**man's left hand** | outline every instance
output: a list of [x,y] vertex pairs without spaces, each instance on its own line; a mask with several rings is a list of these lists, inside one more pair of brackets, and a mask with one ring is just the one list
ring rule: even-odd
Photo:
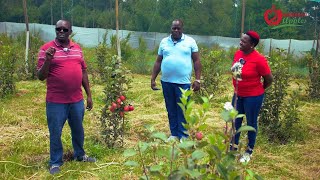
[[89,112],[93,107],[93,102],[91,97],[87,97],[87,104],[86,108]]
[[193,91],[197,91],[200,90],[200,83],[196,81],[194,81],[192,85],[192,87]]

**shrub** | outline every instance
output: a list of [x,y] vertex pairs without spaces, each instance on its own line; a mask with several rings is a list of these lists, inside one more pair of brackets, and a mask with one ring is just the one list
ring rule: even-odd
[[217,94],[219,94],[219,90],[222,89],[224,85],[221,82],[221,78],[223,73],[227,70],[229,66],[225,66],[226,63],[231,64],[232,61],[226,61],[225,51],[221,49],[219,49],[213,50],[205,48],[201,49],[201,55],[202,73],[201,71],[202,76],[201,89],[199,94],[198,95],[197,99],[200,99],[201,96],[207,96],[211,94],[215,96]]
[[[125,63],[127,67],[129,67],[132,73],[143,74],[151,74],[151,73],[153,62],[152,60],[155,58],[153,54],[152,56],[150,53],[147,49],[147,45],[145,41],[141,36],[139,39],[139,46],[137,50],[133,53],[130,59],[127,59],[127,61]],[[152,59],[151,61],[148,59]]]
[[[203,103],[202,108],[197,111],[198,113],[193,112],[194,101],[188,100],[193,91],[188,90],[186,91],[182,90],[183,94],[180,105],[184,113],[187,123],[185,126],[188,131],[189,138],[183,139],[179,142],[175,140],[167,140],[165,133],[156,131],[151,125],[147,127],[149,131],[148,135],[147,142],[140,141],[135,148],[126,149],[123,154],[128,160],[123,164],[133,167],[141,167],[143,174],[139,179],[172,179],[176,180],[183,179],[261,179],[261,177],[246,168],[246,164],[241,164],[237,162],[234,153],[229,151],[229,142],[228,133],[225,134],[217,132],[209,135],[202,132],[209,127],[204,123],[208,116],[208,111],[210,108],[209,100],[213,97],[206,98],[202,97]],[[223,114],[224,120],[229,123],[233,121],[238,115],[235,109],[225,110]],[[240,131],[252,130],[252,127],[242,127]]]
[[8,37],[4,34],[1,34],[0,37],[0,98],[2,98],[6,96],[7,95],[12,94],[15,90],[15,86],[14,77],[15,67],[16,63],[19,58],[19,54],[14,50],[18,50],[17,45],[13,44],[13,39]]
[[272,57],[270,57],[269,62],[272,72],[274,79],[274,81],[270,87],[266,90],[264,102],[261,110],[260,119],[261,128],[263,133],[268,137],[269,141],[276,142],[284,144],[292,140],[297,139],[300,135],[300,129],[296,127],[300,121],[298,111],[299,101],[294,94],[298,92],[293,92],[293,94],[288,93],[289,82],[291,82],[292,77],[290,73],[290,69],[287,57],[283,50],[281,50],[272,53]]
[[[117,56],[112,56],[110,60],[105,59],[107,56],[104,51],[100,51],[100,53],[97,59],[102,63],[106,63],[106,66],[102,66],[101,73],[102,82],[105,84],[104,91],[103,91],[105,95],[104,100],[105,103],[100,119],[102,131],[102,136],[104,140],[108,147],[123,146],[123,140],[125,128],[125,120],[124,111],[128,101],[125,102],[123,101],[117,103],[117,108],[112,109],[111,111],[110,106],[114,102],[121,96],[126,96],[126,93],[130,87],[130,81],[127,76],[131,73],[122,66]],[[104,50],[103,45],[101,45],[99,50]]]
[[[37,75],[36,66],[37,65],[39,49],[45,42],[41,39],[39,30],[31,33],[30,34],[29,48],[28,55],[28,60],[26,64],[24,56],[18,60],[16,72],[19,80],[30,79],[37,79]],[[17,38],[17,43],[21,45],[25,50],[26,47],[26,35],[25,33],[21,33]],[[25,51],[23,51],[23,56],[25,53]],[[27,71],[26,73],[26,69],[27,67]]]
[[320,57],[314,58],[310,53],[306,54],[305,59],[306,59],[308,63],[309,77],[309,86],[308,91],[310,98],[315,99],[320,99],[320,69],[319,65]]

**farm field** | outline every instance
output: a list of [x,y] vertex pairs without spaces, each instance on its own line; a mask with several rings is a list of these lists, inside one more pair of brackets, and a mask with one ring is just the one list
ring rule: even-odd
[[[142,172],[130,168],[123,165],[125,158],[121,155],[125,149],[132,147],[138,142],[144,130],[143,126],[147,124],[153,124],[157,129],[169,135],[168,122],[162,95],[162,91],[152,91],[150,87],[150,76],[134,74],[132,80],[132,87],[127,95],[127,99],[135,106],[135,110],[125,115],[128,122],[124,143],[124,147],[111,149],[104,145],[100,136],[100,112],[103,106],[103,85],[91,84],[94,106],[93,110],[86,112],[84,121],[85,131],[85,148],[88,155],[97,157],[98,161],[93,164],[70,161],[65,162],[61,169],[61,173],[54,176],[50,175],[48,171],[49,149],[49,135],[46,122],[45,111],[45,82],[37,81],[21,81],[16,83],[16,94],[0,100],[0,179],[124,179],[138,179]],[[299,113],[303,126],[306,130],[305,140],[290,143],[285,145],[271,144],[260,134],[258,134],[257,143],[252,161],[248,165],[250,169],[267,179],[320,179],[320,102],[313,102],[301,95],[300,100]],[[230,101],[232,93],[231,82],[227,89],[212,100],[212,107],[208,121],[209,126],[204,135],[214,130],[224,130],[224,121],[219,117],[225,101]],[[66,123],[62,137],[66,156],[72,151],[70,129]],[[225,84],[229,83],[231,79],[225,78]],[[296,88],[293,84],[290,88]]]

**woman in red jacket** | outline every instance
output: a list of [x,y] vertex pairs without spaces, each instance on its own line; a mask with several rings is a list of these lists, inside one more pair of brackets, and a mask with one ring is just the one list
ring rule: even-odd
[[[235,53],[234,58],[232,65],[234,93],[233,100],[233,104],[240,114],[245,114],[247,123],[247,125],[255,128],[257,132],[251,131],[248,132],[248,140],[247,149],[240,159],[240,162],[248,162],[252,154],[254,147],[258,128],[257,121],[258,117],[262,104],[264,96],[265,89],[271,85],[273,78],[271,71],[266,58],[261,54],[254,49],[259,42],[260,37],[258,33],[254,31],[249,31],[242,35],[240,42],[240,49]],[[232,144],[234,143],[234,146],[230,148],[236,151],[239,141],[240,133],[237,133],[234,137]],[[237,118],[235,121],[235,127],[237,131],[241,127],[243,118]]]

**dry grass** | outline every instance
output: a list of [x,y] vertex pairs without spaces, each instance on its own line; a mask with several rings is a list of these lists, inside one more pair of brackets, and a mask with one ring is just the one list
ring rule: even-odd
[[[122,155],[123,148],[108,149],[102,143],[99,135],[100,125],[99,118],[104,96],[103,91],[103,86],[94,84],[92,88],[94,103],[94,110],[86,112],[84,125],[86,135],[85,148],[88,154],[96,156],[99,161],[95,164],[84,164],[67,161],[62,168],[62,173],[56,176],[52,176],[48,173],[47,166],[49,155],[49,147],[48,132],[45,115],[45,83],[37,81],[17,82],[17,93],[11,97],[1,100],[0,101],[0,179],[50,179],[54,178],[63,179],[138,179],[141,174],[121,165],[124,160]],[[252,162],[248,167],[268,179],[320,179],[320,124],[319,120],[320,114],[320,103],[301,100],[300,113],[303,120],[302,123],[307,132],[305,141],[295,142],[287,145],[269,144],[260,133]],[[150,76],[134,75],[132,88],[128,94],[128,99],[135,106],[135,110],[127,114],[128,126],[125,138],[125,148],[133,147],[137,142],[145,137],[143,125],[154,124],[157,130],[165,132],[169,135],[168,120],[162,95],[162,91],[151,91],[150,86]],[[231,87],[228,90],[214,99],[212,111],[207,122],[210,126],[207,132],[222,131],[224,124],[220,118],[221,102],[231,98]],[[70,130],[66,124],[62,137],[66,154],[65,158],[70,158],[71,143]]]

